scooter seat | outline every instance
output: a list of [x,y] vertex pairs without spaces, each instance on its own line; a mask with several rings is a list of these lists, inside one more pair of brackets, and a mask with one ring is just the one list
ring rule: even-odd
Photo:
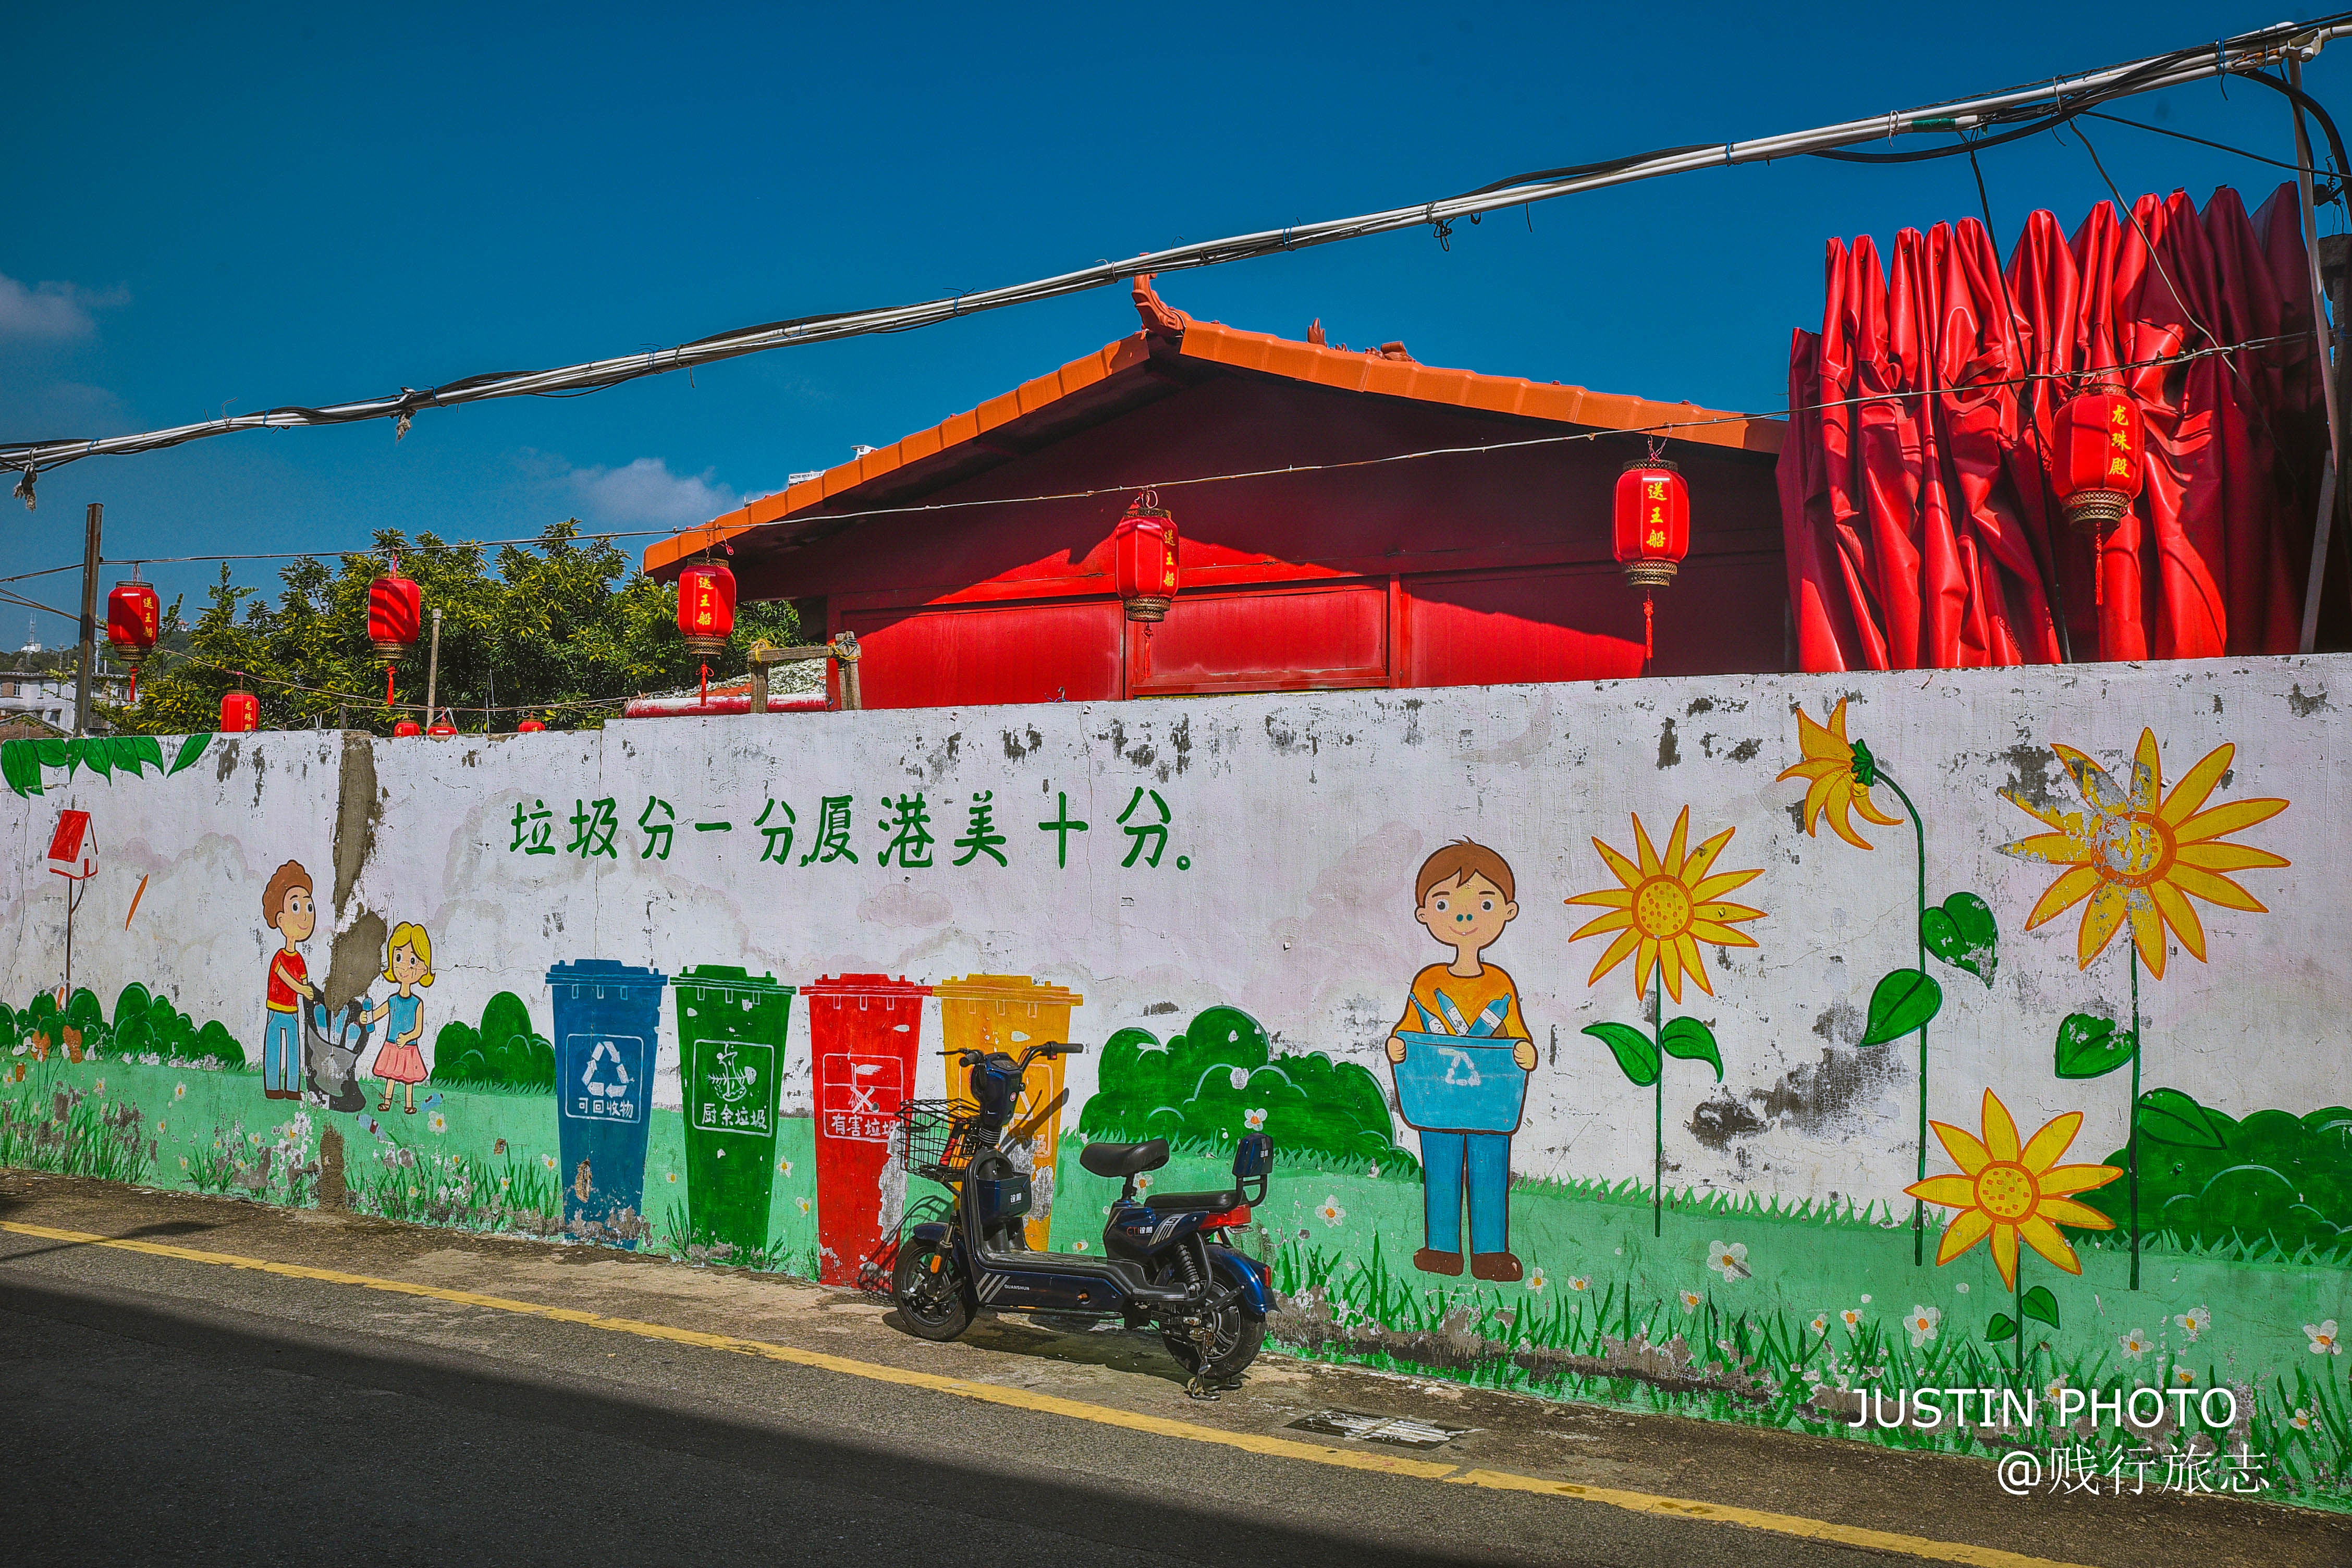
[[1202,1192],[1162,1194],[1155,1193],[1146,1195],[1145,1205],[1153,1212],[1176,1212],[1204,1211],[1223,1213],[1244,1206],[1246,1201],[1243,1194],[1235,1189],[1223,1192]]
[[1168,1163],[1170,1152],[1166,1139],[1155,1139],[1145,1142],[1134,1143],[1098,1142],[1086,1143],[1080,1153],[1080,1163],[1086,1170],[1098,1176],[1122,1178],[1160,1168]]

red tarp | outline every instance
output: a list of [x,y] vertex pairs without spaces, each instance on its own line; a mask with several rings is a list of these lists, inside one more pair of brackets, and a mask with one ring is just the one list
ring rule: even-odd
[[[2200,215],[2183,193],[2141,198],[2128,220],[2101,203],[2068,242],[2048,211],[2032,215],[2003,277],[1984,228],[1974,220],[1900,233],[1887,268],[1869,237],[1829,241],[1822,331],[1793,334],[1790,430],[1779,468],[1790,595],[1803,669],[1959,668],[2061,661],[2063,620],[2077,661],[2294,652],[2326,437],[2308,272],[2294,188],[2284,184],[2250,218],[2233,190],[2218,188]],[[2082,386],[2074,379],[2017,381],[2033,374],[2068,377],[2208,347],[2284,335],[2292,341],[2115,374],[2146,416],[2148,478],[2139,501],[2101,547],[2096,589],[2090,541],[2066,525],[2043,473],[2053,411]]]

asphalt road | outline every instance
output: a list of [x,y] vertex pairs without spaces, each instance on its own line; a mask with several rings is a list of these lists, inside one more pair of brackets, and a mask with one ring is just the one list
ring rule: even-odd
[[[1190,1403],[1155,1341],[986,1322],[953,1347],[913,1341],[876,1304],[853,1295],[587,1249],[499,1241],[0,1173],[0,1221],[414,1283],[432,1296],[0,1230],[0,1537],[8,1563],[643,1563],[1381,1564],[1484,1563],[1789,1566],[1888,1562],[1881,1552],[1732,1524],[1234,1447],[1261,1437],[1412,1461],[1423,1470],[1568,1480],[1823,1519],[2070,1563],[2336,1563],[2352,1561],[2352,1529],[2337,1519],[2227,1502],[2101,1499],[2093,1509],[2002,1499],[1984,1466],[1340,1373],[1271,1357],[1245,1388],[1212,1405]],[[1475,1428],[1439,1451],[1406,1454],[1305,1435],[1289,1423],[1328,1405]],[[608,1320],[749,1339],[874,1370],[849,1373],[615,1329]],[[890,1378],[945,1375],[1076,1412],[1010,1405]],[[593,1323],[449,1299],[464,1292],[605,1315]],[[1138,1422],[1235,1435],[1217,1442]]]

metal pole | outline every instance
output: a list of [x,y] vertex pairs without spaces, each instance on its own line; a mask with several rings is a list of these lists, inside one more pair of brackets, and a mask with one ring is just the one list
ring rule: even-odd
[[[2292,104],[2298,171],[2297,185],[2311,289],[2314,326],[2328,426],[2328,459],[2316,518],[2298,650],[2306,655],[2315,650],[2321,595],[2326,570],[2328,548],[2344,470],[2335,361],[2336,333],[2330,330],[2316,231],[2312,147],[2301,102]],[[2290,85],[2302,89],[2300,59],[2291,52],[2286,62]]]
[[425,723],[429,728],[434,720],[437,677],[437,656],[443,613],[442,609],[436,605],[432,612],[432,628],[428,659],[428,679],[426,702],[425,706]]
[[91,717],[95,660],[97,590],[103,510],[101,503],[90,502],[86,513],[86,542],[79,632],[79,668],[77,682],[74,729],[76,735],[88,734]]
[[854,633],[844,631],[833,640],[834,656],[839,662],[842,706],[845,710],[859,710],[863,705],[858,663],[862,655]]

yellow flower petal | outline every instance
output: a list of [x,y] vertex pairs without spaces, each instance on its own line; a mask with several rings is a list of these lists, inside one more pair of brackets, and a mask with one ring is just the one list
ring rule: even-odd
[[1817,779],[1836,769],[1838,764],[1831,759],[1809,757],[1790,766],[1775,778],[1775,783],[1785,782],[1793,777],[1801,777],[1809,780]]
[[1884,826],[1900,826],[1903,821],[1902,817],[1884,813],[1875,806],[1869,786],[1857,784],[1853,788],[1853,796],[1854,806],[1866,819]]
[[2075,1138],[2084,1119],[2080,1111],[2069,1111],[2048,1122],[2027,1142],[2019,1158],[2020,1163],[2038,1176],[2054,1165]]
[[2190,816],[2177,827],[2178,840],[2182,844],[2193,844],[2242,830],[2279,815],[2290,804],[2285,799],[2260,798],[2233,801]]
[[1595,848],[1612,873],[1616,875],[1626,888],[1631,889],[1638,886],[1643,879],[1643,873],[1631,861],[1596,837],[1592,840]]
[[1970,1207],[1956,1214],[1943,1232],[1936,1260],[1937,1267],[1946,1265],[1967,1251],[1988,1236],[1994,1223],[1985,1210]]
[[2292,864],[2286,858],[2252,846],[2225,842],[2206,842],[2179,846],[2176,863],[2216,872],[2262,868],[2283,868]]
[[2154,899],[2147,889],[2133,889],[2125,898],[2133,931],[2133,940],[2152,978],[2161,979],[2164,973],[2167,953],[2163,922]]
[[1990,1088],[1984,1091],[1981,1109],[1984,1145],[1992,1162],[2019,1163],[2021,1149],[2019,1135],[2013,1118],[1998,1097]]
[[1631,815],[1635,837],[1640,877],[1644,879],[1662,874],[1663,864],[1637,813]]
[[2206,959],[2205,937],[2200,920],[2180,889],[2169,881],[2160,880],[2150,885],[2147,890],[2162,919],[2179,936],[2184,948],[2200,963]]
[[1632,927],[1634,920],[1630,910],[1620,910],[1598,916],[1572,934],[1570,940],[1574,941],[1609,931],[1623,931]]
[[1695,921],[1701,920],[1718,922],[1748,921],[1763,918],[1765,911],[1748,906],[1728,902],[1712,902],[1696,906],[1693,912]]
[[2115,1228],[2115,1220],[2097,1209],[2069,1197],[2053,1195],[2044,1192],[2037,1203],[2036,1215],[2053,1222],[2083,1228],[2104,1230]]
[[2011,791],[2005,790],[1999,792],[2003,799],[2053,828],[2063,830],[2066,826],[2069,814],[2064,814],[2053,807],[2044,808]]
[[1708,995],[1714,994],[1698,947],[1692,934],[1688,931],[1675,940],[1680,965]]
[[1850,762],[1852,751],[1848,736],[1845,711],[1847,699],[1841,699],[1833,708],[1824,733],[1839,747],[1843,749],[1843,754]]
[[2092,894],[2084,916],[2078,938],[2078,966],[2084,968],[2101,952],[2121,925],[2127,911],[2127,900],[2123,889],[2111,884],[2101,883]]
[[1756,947],[1759,945],[1754,938],[1733,927],[1703,921],[1695,921],[1689,934],[1697,941],[1721,946]]
[[1998,847],[1998,852],[2012,858],[2054,864],[2083,864],[2096,853],[2093,846],[2069,834],[2055,832],[2036,835]]
[[1930,1125],[1949,1156],[1968,1177],[1974,1178],[1991,1162],[1991,1156],[1984,1144],[1964,1129],[1938,1121],[1931,1121]]
[[2230,766],[2236,747],[2226,742],[2210,752],[2188,771],[2158,811],[2158,817],[2168,826],[2177,827],[2201,807]]
[[2019,1253],[2019,1232],[2015,1226],[1996,1223],[1992,1228],[1990,1249],[2005,1288],[2015,1290]]
[[1661,960],[1661,948],[1655,939],[1642,935],[1635,963],[1635,989],[1637,998],[1645,999],[1650,995],[1652,977],[1657,970]]
[[2134,760],[2130,790],[2133,809],[2143,812],[2155,810],[2162,798],[2160,749],[2151,728],[2144,728]]
[[[1644,939],[1638,931],[1629,929],[1622,932],[1604,952],[1587,981],[1589,985],[1593,984],[1636,951]],[[1637,994],[1641,988],[1637,979]]]
[[[1691,895],[1695,902],[1705,902],[1718,900],[1763,874],[1760,868],[1703,877],[1690,883]],[[1707,853],[1707,847],[1703,845],[1699,853]],[[1696,864],[1696,853],[1692,863]]]
[[[1691,853],[1681,874],[1681,879],[1693,889],[1695,899],[1714,896],[1700,890],[1705,884],[1718,879],[1706,875],[1715,860],[1734,836],[1735,828],[1726,828],[1706,840]],[[1724,874],[1738,878],[1741,883],[1762,874],[1760,869]]]
[[2045,1196],[2066,1194],[2096,1188],[2120,1178],[2125,1173],[2120,1168],[2103,1164],[2072,1164],[2053,1167],[2038,1174],[2036,1180],[2038,1188]]
[[1853,798],[1853,791],[1849,786],[1833,791],[1828,805],[1827,816],[1832,828],[1841,837],[1865,850],[1874,847],[1861,837],[1852,825],[1849,810]]
[[1943,1174],[1927,1178],[1905,1188],[1906,1194],[1926,1202],[1955,1208],[1969,1208],[1976,1204],[1976,1183],[1972,1177],[1957,1174]]
[[1665,875],[1684,880],[1684,865],[1687,846],[1689,806],[1685,805],[1676,818],[1662,862],[1662,868]]
[[2114,815],[2127,815],[2133,808],[2129,796],[2097,763],[2080,751],[2063,744],[2054,744],[2053,750],[2075,783],[2084,798],[2098,810]]
[[1629,888],[1598,889],[1576,894],[1562,900],[1567,905],[1585,905],[1614,909],[1630,910],[1634,897],[1633,889]]
[[2182,892],[2224,907],[2253,912],[2267,912],[2266,906],[2252,895],[2228,879],[2192,866],[2176,863],[2168,874],[2168,880]]
[[2025,929],[2033,930],[2052,920],[2088,896],[2100,886],[2100,880],[2095,870],[2089,867],[2077,867],[2063,874],[2050,885],[2029,915]]
[[1664,971],[1664,982],[1667,994],[1678,1005],[1682,1002],[1682,987],[1684,970],[1681,957],[1680,942],[1686,939],[1675,939],[1658,943],[1658,961]]
[[[2079,1275],[2082,1268],[2074,1252],[2053,1224],[2038,1215],[2026,1217],[2011,1234],[2020,1236],[2050,1263],[2069,1274]],[[2015,1283],[2013,1268],[2006,1277],[2012,1289]],[[1999,1237],[1996,1237],[1996,1257],[1999,1252]]]

